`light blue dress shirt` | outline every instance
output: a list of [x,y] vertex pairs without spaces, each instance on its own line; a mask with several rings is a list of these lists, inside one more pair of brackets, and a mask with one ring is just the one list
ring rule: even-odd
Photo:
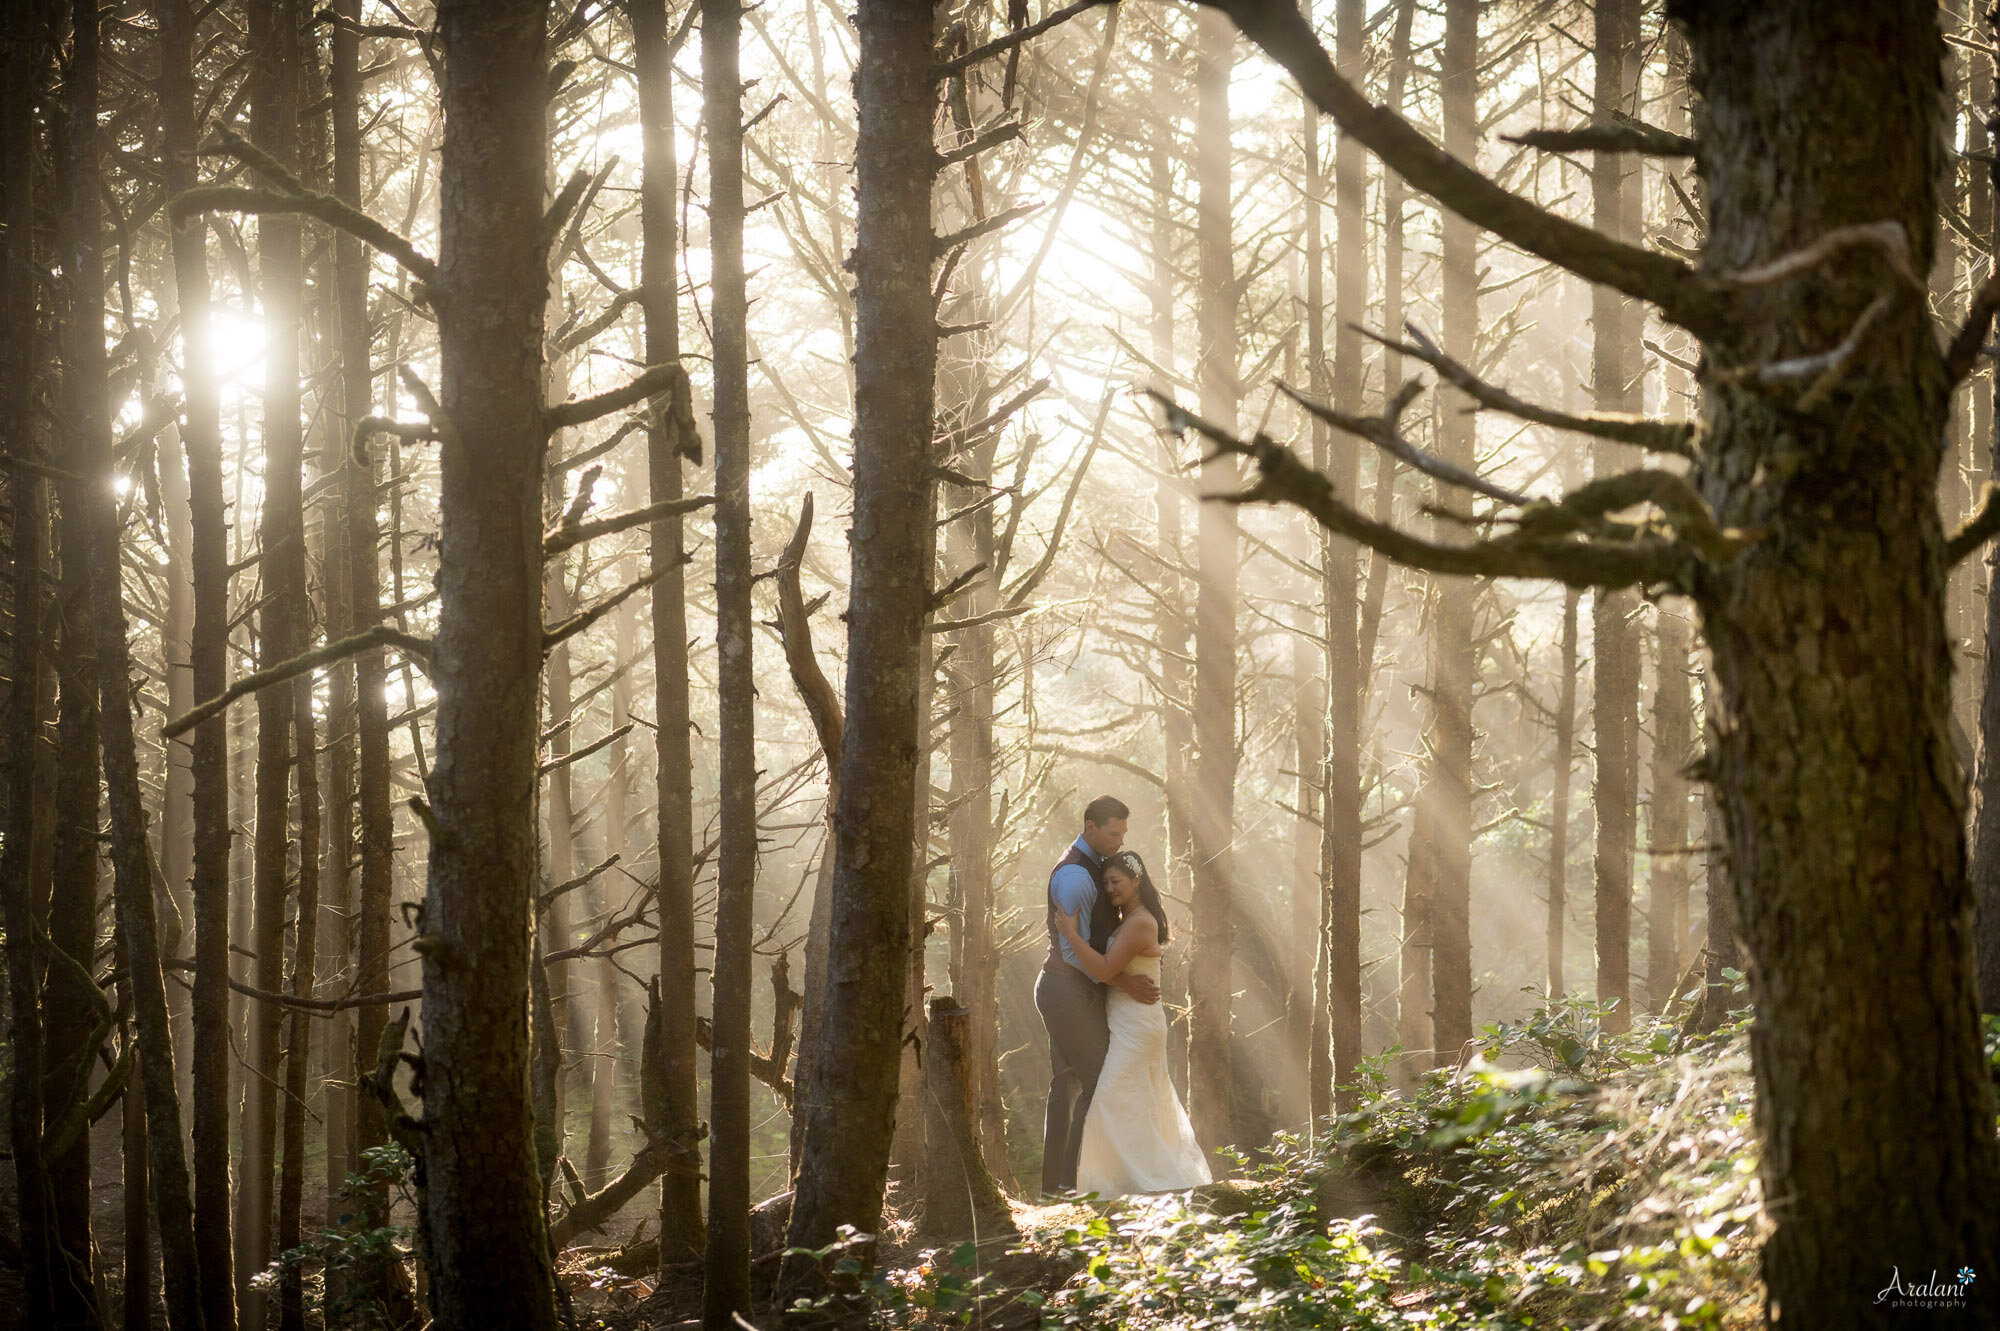
[[[1081,865],[1065,863],[1055,871],[1051,881],[1051,891],[1058,908],[1075,919],[1079,932],[1088,937],[1090,914],[1097,901],[1098,891],[1090,872]],[[1064,960],[1081,970],[1085,970],[1067,939],[1059,935],[1057,942]],[[1098,855],[1080,835],[1072,845],[1100,866],[1105,857]]]

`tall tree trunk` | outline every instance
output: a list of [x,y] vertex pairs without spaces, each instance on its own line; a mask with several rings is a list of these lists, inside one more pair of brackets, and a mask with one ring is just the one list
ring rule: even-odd
[[[230,1213],[230,859],[229,720],[219,715],[196,727],[190,739],[194,834],[192,891],[195,928],[191,1051],[195,1236],[203,1315],[208,1331],[233,1331],[236,1324]],[[212,363],[205,218],[195,217],[171,231],[175,289],[180,318],[184,406],[180,429],[188,470],[194,621],[189,655],[193,695],[204,700],[221,695],[228,683],[228,556],[219,404]],[[195,186],[198,133],[192,67],[195,24],[191,0],[157,0],[154,12],[160,40],[160,115],[167,190],[177,194]]]
[[[1160,435],[1155,507],[1161,573],[1154,633],[1160,645],[1161,697],[1157,706],[1161,718],[1167,826],[1163,832],[1168,854],[1168,890],[1180,901],[1192,900],[1193,830],[1193,718],[1190,621],[1184,591],[1184,490],[1178,444],[1171,432]],[[1180,270],[1176,242],[1179,235],[1171,145],[1164,136],[1155,136],[1147,158],[1150,229],[1149,334],[1153,361],[1170,380],[1175,371],[1175,293]],[[1169,57],[1171,48],[1164,32],[1153,36],[1149,54],[1150,93],[1159,106],[1186,92]],[[1162,1001],[1184,1011],[1187,997],[1187,947],[1170,948],[1162,966]],[[1168,1061],[1178,1092],[1186,1097],[1186,1022],[1170,1014]]]
[[[263,596],[259,608],[259,666],[267,668],[298,655],[304,646],[305,590],[302,497],[303,438],[299,376],[302,282],[302,228],[296,216],[268,214],[258,219],[258,291],[269,335],[263,399],[263,504],[258,527]],[[292,841],[290,783],[295,752],[301,774],[311,762],[310,751],[292,747],[297,691],[291,686],[268,688],[257,695],[258,730],[253,918],[254,986],[269,994],[284,990],[285,925]],[[283,1009],[259,1002],[250,1008],[250,1053],[245,1082],[236,1248],[238,1297],[245,1325],[263,1328],[268,1295],[251,1282],[273,1259]],[[295,0],[256,0],[249,10],[250,43],[262,53],[252,72],[252,132],[257,146],[294,171],[298,162],[299,12]]]
[[540,348],[548,282],[542,216],[545,151],[546,0],[447,0],[438,9],[445,66],[439,309],[443,417],[439,624],[430,672],[437,696],[428,891],[420,918],[424,998],[424,1242],[432,1314],[439,1331],[465,1331],[497,1325],[552,1331],[557,1322],[551,1260],[534,1152],[527,1074],[531,905],[537,879],[538,687],[543,648],[540,498],[546,439],[540,396]]
[[[1607,1032],[1628,1030],[1630,1019],[1630,925],[1637,796],[1637,755],[1640,659],[1636,593],[1622,590],[1596,592],[1592,597],[1595,851],[1596,985],[1598,1001],[1616,1004],[1603,1020]],[[1593,390],[1598,411],[1636,413],[1643,408],[1643,368],[1639,352],[1644,309],[1621,294],[1601,285],[1592,288]],[[1595,106],[1601,119],[1618,112],[1636,115],[1640,68],[1638,0],[1605,0],[1595,8]],[[1641,197],[1635,158],[1608,152],[1597,154],[1591,172],[1593,223],[1599,232],[1637,243]],[[1614,446],[1599,440],[1592,445],[1593,472],[1609,476],[1628,462]]]
[[[650,565],[658,580],[651,597],[656,708],[659,891],[660,1032],[664,1123],[656,1125],[676,1153],[662,1180],[659,1228],[662,1267],[699,1258],[705,1243],[698,1167],[700,1126],[696,1066],[692,793],[683,519],[677,515],[656,520],[650,528]],[[672,106],[672,60],[665,0],[637,0],[632,10],[643,141],[641,288],[648,364],[669,364],[679,357],[675,135]],[[699,456],[699,441],[680,437],[681,411],[656,408],[646,426],[650,498],[657,504],[683,495],[682,456]]]
[[[1799,413],[1741,387],[1713,386],[1700,483],[1722,524],[1758,526],[1760,540],[1698,583],[1717,684],[1709,766],[1717,781],[1756,1016],[1751,1033],[1765,1196],[1784,1199],[1762,1254],[1771,1318],[1818,1328],[1869,1324],[1887,1266],[1927,1271],[1942,1260],[1982,1271],[1999,1260],[1990,1205],[2000,1179],[1992,1092],[1974,1002],[1971,914],[1953,750],[1936,482],[1949,403],[1936,339],[1920,300],[1906,300],[1871,341],[1872,353],[1817,412]],[[1927,268],[1936,220],[1941,37],[1932,5],[1863,10],[1794,2],[1748,10],[1677,4],[1694,56],[1699,163],[1711,208],[1707,262],[1723,272],[1773,260],[1843,225],[1894,219],[1909,233],[1916,272]],[[1738,364],[1834,346],[1876,293],[1867,281],[1836,285],[1816,270],[1756,301],[1703,349],[1709,364]],[[1781,481],[1767,484],[1755,463],[1782,455],[1811,460]],[[1885,1058],[1894,1066],[1895,1094],[1881,1093]]]
[[1295,811],[1293,833],[1290,902],[1290,963],[1285,976],[1285,1012],[1288,1047],[1285,1113],[1294,1118],[1302,1114],[1310,1125],[1332,1109],[1329,1027],[1316,998],[1325,998],[1317,983],[1319,959],[1326,941],[1321,866],[1325,809],[1319,798],[1325,773],[1327,690],[1323,656],[1308,636],[1311,612],[1299,609],[1291,642]]
[[[10,508],[11,616],[8,656],[5,839],[0,844],[0,927],[4,927],[9,1027],[8,1125],[16,1187],[24,1319],[31,1326],[54,1320],[51,1274],[55,1261],[43,1135],[44,1057],[40,983],[45,965],[33,937],[43,914],[50,865],[55,765],[45,722],[55,683],[43,634],[48,599],[43,585],[50,569],[48,486],[39,474],[10,466],[6,478]],[[47,31],[37,15],[0,31],[5,67],[0,73],[0,327],[0,443],[10,460],[43,461],[34,420],[39,361],[37,340],[35,95],[49,58]]]
[[[359,888],[352,923],[355,986],[365,994],[389,992],[394,856],[385,655],[378,649],[360,653],[354,660]],[[337,232],[334,239],[343,425],[339,438],[351,438],[352,423],[370,413],[373,398],[367,296],[371,257],[350,234]],[[342,473],[346,566],[345,590],[352,625],[359,630],[381,620],[377,483],[383,471],[373,453],[365,460],[347,456]],[[333,187],[337,197],[361,206],[361,132],[358,40],[350,31],[333,28],[331,87],[334,115]],[[374,1096],[351,1096],[354,1163],[360,1165],[362,1152],[389,1144],[381,1103]],[[368,1004],[356,1010],[352,1038],[353,1057],[364,1067],[374,1057],[389,1016],[387,1004]],[[373,1262],[350,1275],[378,1307],[397,1307],[399,1274],[392,1262]],[[390,1223],[387,1183],[370,1188],[361,1201],[360,1224],[374,1230]],[[335,0],[335,11],[358,23],[361,0]],[[347,844],[343,840],[335,853],[346,856]]]
[[1564,954],[1568,902],[1567,880],[1578,666],[1578,591],[1567,588],[1564,594],[1557,707],[1554,726],[1546,927],[1547,1001],[1553,1004],[1566,993]]
[[[1455,1067],[1473,1036],[1469,915],[1473,787],[1473,697],[1478,666],[1472,632],[1477,587],[1467,579],[1451,578],[1439,582],[1432,637],[1429,772],[1433,875],[1431,909],[1434,1062]],[[1478,148],[1479,6],[1476,0],[1447,0],[1440,86],[1445,150],[1465,162],[1475,162]],[[1463,364],[1473,362],[1478,328],[1477,234],[1471,224],[1447,211],[1442,220],[1442,346]],[[1447,461],[1469,472],[1476,468],[1476,418],[1449,392],[1440,388],[1437,431],[1439,452]],[[1455,514],[1470,515],[1469,495],[1461,489],[1441,487],[1440,501]]]
[[1688,621],[1662,604],[1657,619],[1657,666],[1649,821],[1650,853],[1648,920],[1648,1004],[1653,1011],[1664,1011],[1672,1003],[1682,967],[1681,944],[1687,930],[1688,890],[1688,782],[1684,771],[1692,760],[1692,724],[1688,673],[1689,631]]
[[[1987,1012],[2000,1012],[2000,747],[2000,660],[2000,607],[1993,594],[2000,581],[1991,576],[2000,552],[1990,551],[1980,560],[1987,573],[1976,762],[1971,785],[1970,876],[1974,895],[1977,923],[1976,952],[1981,1006]],[[1987,386],[1990,424],[1985,438],[1974,441],[1989,450],[1989,474],[2000,477],[2000,374],[1994,374]],[[2000,159],[1989,164],[1985,234],[1993,263],[2000,264],[2000,211],[1992,202],[2000,190]],[[1994,96],[1990,111],[2000,117],[2000,96]],[[1986,87],[1993,91],[1995,81],[1990,70],[1985,75]],[[2000,19],[1992,19],[1991,32],[2000,37]],[[1975,384],[1971,391],[1979,394],[1982,386]]]
[[[1238,520],[1231,505],[1210,503],[1200,506],[1193,721],[1196,741],[1192,933],[1189,977],[1190,1029],[1189,1113],[1198,1139],[1211,1154],[1234,1140],[1231,1106],[1231,997],[1233,985],[1233,818],[1236,765],[1236,613],[1238,566]],[[1199,383],[1202,415],[1234,427],[1239,394],[1235,348],[1236,292],[1233,265],[1229,78],[1234,62],[1234,30],[1222,14],[1206,7],[1197,15],[1195,144],[1197,188]],[[1236,489],[1236,462],[1218,454],[1202,464],[1203,490],[1214,494]]]
[[758,851],[754,703],[747,316],[743,247],[744,220],[740,61],[741,0],[701,0],[704,118],[709,140],[714,442],[716,457],[716,580],[719,717],[719,835],[712,1015],[708,1232],[702,1320],[707,1331],[733,1331],[750,1313],[750,1074],[754,901]]
[[[1322,549],[1323,598],[1328,624],[1328,697],[1324,816],[1321,849],[1328,961],[1327,1009],[1333,1048],[1334,1107],[1344,1112],[1357,1108],[1360,1086],[1353,1084],[1362,1046],[1361,909],[1363,662],[1359,636],[1358,563],[1353,542],[1332,537]],[[1364,375],[1360,327],[1367,301],[1366,173],[1362,147],[1352,136],[1342,135],[1335,148],[1336,231],[1333,402],[1340,411],[1361,415]],[[1363,79],[1365,10],[1364,0],[1340,0],[1336,6],[1336,60],[1345,77]],[[1330,473],[1345,496],[1358,501],[1359,462],[1355,439],[1343,432],[1327,442]],[[1313,354],[1314,371],[1324,374],[1322,355]]]
[[152,869],[138,769],[116,506],[104,343],[100,202],[102,185],[98,167],[100,11],[94,0],[76,0],[71,13],[75,44],[68,79],[68,223],[71,252],[62,256],[74,299],[68,315],[74,332],[69,369],[77,386],[72,398],[78,444],[73,468],[86,480],[69,487],[74,515],[88,523],[91,615],[99,682],[99,729],[110,822],[116,929],[124,941],[148,1131],[150,1197],[160,1237],[170,1331],[193,1331],[204,1326],[194,1253],[192,1213],[175,1078],[171,1027],[160,955]]
[[[917,709],[931,578],[927,560],[934,496],[930,470],[936,355],[930,284],[933,143],[932,18],[929,8],[882,0],[861,0],[858,9],[860,52],[854,82],[857,107],[856,380],[846,722],[838,779],[832,921],[814,1101],[809,1106],[789,1236],[792,1247],[818,1248],[831,1244],[841,1223],[872,1235],[878,1231],[897,1094],[903,1028],[920,718]],[[806,1261],[787,1258],[783,1288],[810,1288],[815,1275]]]
[[[60,490],[59,557],[60,651],[55,660],[59,694],[53,871],[45,924],[50,945],[88,973],[95,972],[101,819],[99,705],[100,684],[94,628],[89,502],[73,484]],[[97,1326],[90,1196],[92,1177],[88,1134],[81,1135],[60,1153],[50,1152],[45,1162],[48,1192],[53,1326]],[[96,1020],[97,988],[68,964],[45,965],[42,991],[45,1080],[66,1065],[86,1080],[96,1052],[87,1048]],[[90,331],[101,328],[101,318],[77,284],[64,331],[64,410],[69,422],[63,447],[71,458],[85,458],[91,445],[83,436],[91,420],[105,418],[103,379],[77,369],[89,358]],[[45,1123],[83,1091],[77,1084],[50,1086],[58,1098],[44,1107]],[[86,241],[68,235],[67,244],[80,248]],[[82,151],[72,149],[69,164],[71,170]],[[69,225],[81,223],[72,206]]]

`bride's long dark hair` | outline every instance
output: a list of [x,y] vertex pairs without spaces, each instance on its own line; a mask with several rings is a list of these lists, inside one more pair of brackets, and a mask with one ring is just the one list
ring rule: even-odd
[[1136,852],[1127,850],[1116,853],[1107,860],[1105,869],[1115,867],[1135,879],[1138,885],[1139,904],[1152,913],[1158,924],[1158,942],[1164,946],[1170,938],[1170,929],[1162,898],[1142,859]]

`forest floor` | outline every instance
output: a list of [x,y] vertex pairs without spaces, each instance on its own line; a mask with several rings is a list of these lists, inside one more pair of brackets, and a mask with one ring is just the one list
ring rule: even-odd
[[[1460,1070],[1428,1072],[1400,1093],[1389,1092],[1393,1051],[1363,1069],[1364,1108],[1334,1120],[1316,1141],[1280,1136],[1254,1159],[1237,1158],[1234,1178],[1184,1195],[1013,1208],[1020,1238],[940,1246],[900,1219],[885,1226],[879,1264],[847,1325],[989,1328],[1353,1328],[1712,1328],[1723,1331],[1762,1324],[1757,1252],[1766,1225],[1756,1173],[1745,1014],[1707,1037],[1682,1032],[1669,1020],[1641,1017],[1629,1034],[1606,1035],[1599,1006],[1571,1001],[1483,1031],[1480,1056]],[[566,1272],[581,1318],[612,1331],[661,1331],[696,1324],[700,1278],[656,1290],[649,1278],[617,1276],[601,1249],[567,1253]],[[759,1268],[775,1270],[775,1246]]]

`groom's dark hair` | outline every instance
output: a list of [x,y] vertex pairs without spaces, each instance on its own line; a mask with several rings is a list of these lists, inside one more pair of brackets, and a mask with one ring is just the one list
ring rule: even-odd
[[1130,813],[1128,806],[1122,801],[1111,795],[1100,795],[1091,801],[1086,807],[1084,814],[1085,822],[1100,827],[1106,826],[1110,821],[1120,819],[1129,819]]

